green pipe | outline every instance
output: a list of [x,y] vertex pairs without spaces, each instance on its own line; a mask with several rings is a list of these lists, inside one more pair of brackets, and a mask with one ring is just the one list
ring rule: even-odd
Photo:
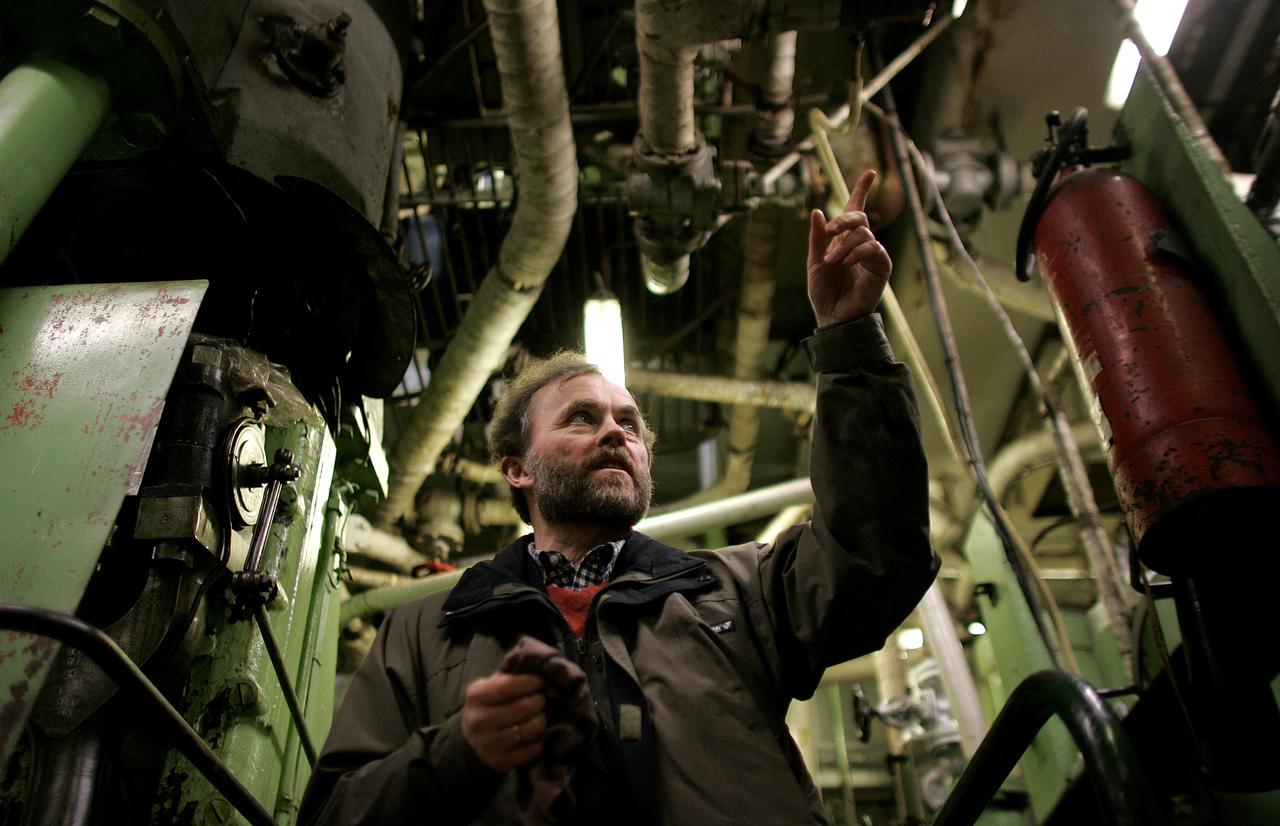
[[369,590],[356,595],[342,604],[340,616],[340,621],[344,625],[353,618],[364,617],[396,606],[425,595],[453,587],[465,571],[459,570],[429,576],[413,582]]
[[20,64],[0,79],[0,264],[5,259],[34,217],[104,122],[110,109],[111,93],[104,80],[51,57],[41,56]]
[[845,817],[843,822],[850,823],[856,822],[856,811],[854,802],[842,697],[839,683],[827,686],[827,696],[832,728],[835,760],[840,784]]

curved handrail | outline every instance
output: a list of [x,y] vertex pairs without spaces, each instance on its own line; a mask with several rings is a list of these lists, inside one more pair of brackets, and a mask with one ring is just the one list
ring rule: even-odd
[[83,652],[126,692],[157,710],[159,719],[176,741],[176,746],[192,765],[205,776],[216,790],[254,826],[277,826],[274,818],[250,792],[242,785],[160,691],[113,639],[99,629],[73,616],[27,605],[0,604],[0,629],[22,631],[56,639]]
[[1081,752],[1097,800],[1100,817],[1098,823],[1113,826],[1152,826],[1169,822],[1159,812],[1131,742],[1114,713],[1093,687],[1078,677],[1061,671],[1046,670],[1033,674],[1017,686],[932,823],[932,826],[968,826],[976,821],[1050,716],[1061,718]]

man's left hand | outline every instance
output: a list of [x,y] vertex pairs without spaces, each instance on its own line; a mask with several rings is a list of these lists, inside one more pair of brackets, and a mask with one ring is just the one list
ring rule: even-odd
[[860,176],[851,193],[843,214],[828,222],[820,210],[812,211],[807,267],[809,296],[819,327],[861,318],[875,311],[893,269],[890,256],[871,231],[865,209],[867,195],[876,177],[874,170],[867,170]]

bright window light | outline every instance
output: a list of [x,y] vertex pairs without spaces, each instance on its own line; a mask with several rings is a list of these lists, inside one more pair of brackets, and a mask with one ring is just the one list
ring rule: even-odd
[[612,294],[599,293],[587,300],[584,306],[584,339],[587,360],[597,366],[605,377],[621,386],[625,386],[625,362],[620,304]]
[[[1138,0],[1135,6],[1134,15],[1146,38],[1160,55],[1167,54],[1186,8],[1188,0]],[[1136,46],[1126,38],[1122,43],[1114,61],[1107,87],[1105,102],[1109,108],[1119,110],[1126,100],[1135,79],[1140,62],[1140,56]]]
[[971,636],[980,636],[986,633],[986,628],[984,624],[977,621],[975,621],[968,624],[967,629]]
[[922,630],[918,628],[903,628],[897,635],[896,641],[899,648],[904,651],[920,650],[924,644],[924,636]]

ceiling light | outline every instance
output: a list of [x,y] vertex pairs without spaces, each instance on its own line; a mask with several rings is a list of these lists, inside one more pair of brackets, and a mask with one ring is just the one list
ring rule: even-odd
[[967,627],[968,632],[972,637],[980,636],[986,633],[986,628],[984,624],[977,621],[969,623]]
[[904,651],[911,651],[923,648],[924,642],[924,638],[922,630],[918,628],[904,628],[897,634],[896,641],[899,648]]
[[[1134,8],[1133,15],[1145,36],[1157,53],[1161,55],[1167,54],[1186,8],[1188,0],[1138,0]],[[1109,108],[1117,110],[1122,107],[1133,84],[1140,62],[1140,57],[1137,47],[1127,39],[1122,42],[1115,59],[1108,82],[1105,101]]]
[[586,359],[597,366],[606,378],[621,386],[625,386],[625,362],[622,323],[620,305],[616,297],[606,291],[600,291],[587,300],[584,306],[584,338]]
[[952,17],[959,18],[963,13],[967,5],[967,0],[954,0],[951,12]]

